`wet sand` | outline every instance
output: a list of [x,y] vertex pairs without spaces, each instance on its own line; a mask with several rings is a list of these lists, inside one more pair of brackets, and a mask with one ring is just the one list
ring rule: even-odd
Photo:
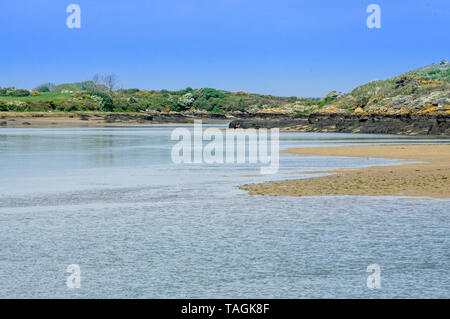
[[0,112],[0,127],[7,128],[13,128],[34,127],[38,128],[63,127],[91,127],[108,126],[109,124],[105,122],[104,117],[105,114],[98,114],[94,113],[88,114],[78,114],[74,113],[70,114],[62,112],[47,113],[45,112]]
[[305,156],[335,156],[396,159],[407,162],[424,162],[422,163],[409,163],[400,165],[378,166],[359,169],[343,169],[331,171],[309,172],[298,172],[299,174],[326,173],[332,175],[303,179],[242,185],[241,189],[246,190],[252,195],[293,196],[353,195],[374,196],[416,196],[438,198],[450,198],[450,145],[445,144],[437,145],[399,145],[377,146],[350,146],[305,148],[289,149],[283,152]]
[[75,127],[107,127],[128,126],[162,124],[180,124],[192,123],[196,119],[202,120],[205,123],[222,123],[228,120],[221,118],[215,118],[213,113],[206,116],[201,116],[185,115],[177,113],[162,113],[152,116],[146,113],[139,113],[119,112],[115,113],[97,112],[26,112],[0,112],[0,128],[22,128],[26,127],[37,128],[52,128]]
[[[47,118],[20,118],[0,119],[0,127],[17,128],[31,127],[34,128],[48,128],[55,127],[53,128],[70,127],[95,127],[112,126],[106,122],[101,118],[96,118],[88,120],[82,120],[78,118],[71,118],[49,117]],[[6,122],[6,124],[1,124],[2,122]],[[119,123],[115,124],[116,127]]]

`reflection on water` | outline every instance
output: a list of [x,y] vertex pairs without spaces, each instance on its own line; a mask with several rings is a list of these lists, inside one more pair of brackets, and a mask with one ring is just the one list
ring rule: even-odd
[[[175,141],[169,141],[173,125],[114,128],[0,129],[0,297],[142,297],[149,298],[172,297],[290,297],[449,297],[450,255],[449,200],[360,197],[320,197],[298,198],[249,196],[234,187],[243,183],[312,176],[289,174],[294,171],[310,171],[398,163],[392,160],[280,155],[280,173],[273,176],[243,177],[259,173],[259,165],[173,165],[170,160],[170,150]],[[280,148],[378,143],[449,143],[449,139],[378,135],[315,133],[280,133]],[[371,290],[366,287],[366,267],[374,262],[381,266],[382,290]],[[81,289],[68,289],[65,284],[68,264],[80,264],[82,274]]]

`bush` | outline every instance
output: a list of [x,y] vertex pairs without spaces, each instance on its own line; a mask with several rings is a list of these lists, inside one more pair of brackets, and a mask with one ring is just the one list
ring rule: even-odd
[[367,105],[370,99],[370,97],[366,96],[362,96],[364,97],[360,97],[356,99],[356,105],[360,107],[363,107]]
[[12,91],[8,93],[8,95],[18,97],[22,97],[29,96],[30,94],[30,92],[28,90],[24,89],[18,89],[13,91]]
[[208,111],[211,113],[218,114],[225,114],[225,112],[221,109],[219,107],[216,106]]
[[7,106],[6,102],[2,101],[0,101],[0,111],[6,111],[10,110],[8,108],[8,104]]
[[34,91],[43,93],[48,92],[50,92],[50,88],[48,86],[44,85],[41,85],[37,87],[34,90]]
[[206,100],[203,96],[196,99],[192,106],[197,109],[207,109],[209,105],[207,100]]
[[86,94],[93,96],[97,96],[101,98],[102,100],[101,104],[102,106],[102,110],[104,111],[111,112],[114,110],[114,106],[115,106],[113,101],[109,95],[105,93],[101,92],[89,92]]
[[55,110],[57,107],[57,106],[53,100],[45,100],[47,101],[42,101],[45,105],[46,108],[51,110]]
[[178,104],[180,108],[180,109],[184,110],[189,109],[192,105],[194,101],[194,98],[192,94],[191,93],[187,93],[178,99]]
[[211,88],[203,88],[205,89],[201,89],[201,94],[204,98],[208,100],[211,98],[223,98],[227,97],[221,92],[215,89]]
[[38,86],[34,89],[34,91],[41,92],[52,92],[55,87],[55,84],[51,83],[45,83]]
[[135,88],[131,88],[129,89],[121,89],[117,92],[120,94],[135,94],[141,91],[139,90],[141,89]]

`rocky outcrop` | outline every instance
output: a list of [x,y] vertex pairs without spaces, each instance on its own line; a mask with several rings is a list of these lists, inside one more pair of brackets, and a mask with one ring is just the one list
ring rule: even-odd
[[150,124],[155,123],[191,123],[196,119],[200,119],[206,122],[230,121],[229,128],[279,128],[286,131],[313,132],[371,133],[378,134],[436,135],[450,136],[450,115],[410,114],[383,115],[379,114],[317,114],[305,115],[267,114],[262,113],[254,114],[242,112],[226,115],[218,114],[210,114],[161,113],[149,115],[135,115],[115,113],[106,115],[104,119],[106,123],[120,123],[133,122]]
[[359,115],[353,114],[349,115],[339,114],[310,114],[312,115],[279,116],[281,115],[272,116],[268,115],[242,118],[234,120],[229,124],[229,128],[273,128],[277,127],[282,130],[306,132],[331,132],[354,133],[395,134],[418,135],[439,135],[450,136],[450,115]]

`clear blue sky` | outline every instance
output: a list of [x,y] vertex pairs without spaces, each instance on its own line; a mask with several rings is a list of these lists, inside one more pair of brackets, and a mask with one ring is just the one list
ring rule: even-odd
[[[1,46],[0,55],[0,87],[13,86],[30,89],[44,82],[64,83],[90,79],[96,73],[115,73],[124,88],[136,87],[147,89],[172,89],[210,87],[235,91],[240,90],[286,96],[322,96],[332,90],[347,92],[357,85],[373,80],[387,78],[417,67],[450,59],[450,0],[444,0],[226,0],[53,0],[2,0],[0,11]],[[382,29],[367,29],[366,24],[366,7],[373,2],[381,6]],[[81,29],[68,29],[66,8],[71,2],[81,6]]]

